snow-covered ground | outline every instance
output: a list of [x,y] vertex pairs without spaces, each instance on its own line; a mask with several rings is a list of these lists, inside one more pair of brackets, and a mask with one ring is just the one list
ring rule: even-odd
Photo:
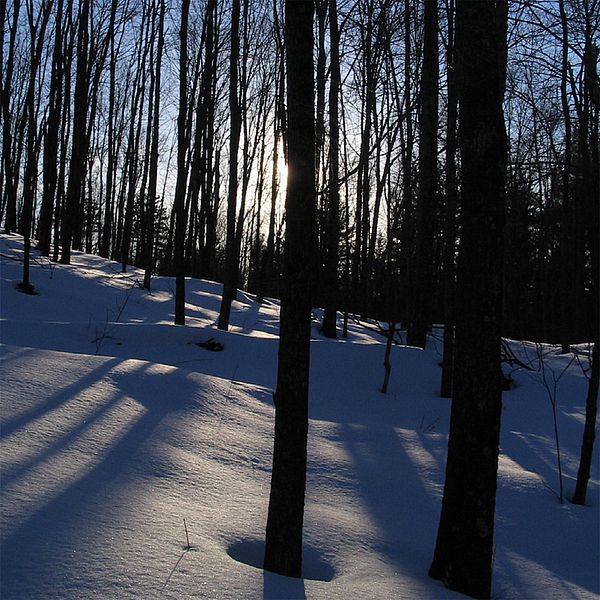
[[[2,600],[46,598],[183,598],[436,599],[461,597],[426,577],[435,541],[442,492],[450,404],[438,397],[440,345],[434,338],[427,351],[394,347],[389,395],[381,395],[384,343],[378,335],[354,323],[348,340],[328,341],[313,327],[308,474],[305,522],[304,578],[296,581],[260,570],[269,489],[274,409],[272,399],[277,363],[278,305],[274,302],[259,304],[242,292],[233,307],[231,332],[216,330],[221,286],[211,282],[187,280],[186,327],[173,326],[173,280],[156,277],[151,295],[140,288],[141,273],[134,269],[122,275],[118,264],[75,252],[71,266],[57,265],[38,257],[33,260],[31,278],[38,295],[20,294],[22,243],[16,235],[0,237],[0,391],[0,527],[2,531],[0,593]],[[494,599],[598,598],[599,591],[599,454],[596,450],[586,507],[558,503],[558,477],[551,404],[538,372],[515,371],[515,387],[504,395],[494,568]],[[579,364],[573,362],[558,383],[557,410],[565,493],[572,493],[578,465],[587,383]],[[569,359],[545,347],[547,376],[559,375]],[[223,352],[211,352],[195,344],[213,338],[223,344]],[[534,347],[514,343],[515,351],[536,361]]]

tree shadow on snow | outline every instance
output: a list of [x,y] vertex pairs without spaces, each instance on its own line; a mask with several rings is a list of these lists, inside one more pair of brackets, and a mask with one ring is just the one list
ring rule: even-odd
[[120,363],[122,359],[114,358],[103,363],[103,364],[72,384],[60,390],[19,415],[2,423],[1,428],[3,438],[9,436],[16,431],[23,428],[40,417],[64,404],[73,398],[73,396],[89,387],[98,381]]
[[[340,427],[340,436],[349,455],[353,462],[352,471],[356,479],[356,493],[377,527],[380,541],[376,551],[387,558],[389,562],[402,571],[423,577],[429,567],[434,546],[439,508],[433,493],[425,487],[424,480],[428,475],[409,453],[401,436],[401,431],[396,431],[392,428],[372,428],[368,426],[343,423]],[[428,465],[427,469],[433,469],[436,481],[443,476],[435,471],[440,466],[435,466]]]
[[277,600],[284,598],[291,600],[306,600],[304,580],[331,581],[334,577],[335,573],[333,568],[316,548],[307,545],[303,545],[302,570],[302,578],[291,578],[272,573],[263,569],[265,547],[264,540],[250,539],[236,542],[228,548],[227,553],[233,559],[239,562],[263,571],[263,600]]
[[[52,450],[57,452],[66,447],[118,402],[126,398],[133,399],[143,407],[125,433],[118,427],[124,425],[119,415],[116,430],[107,432],[115,438],[96,464],[86,468],[76,481],[68,483],[51,498],[43,498],[38,504],[32,503],[28,513],[2,540],[0,551],[0,598],[44,596],[64,587],[67,582],[80,580],[75,589],[82,590],[80,566],[86,564],[88,569],[98,566],[94,559],[106,560],[106,549],[102,546],[106,536],[105,526],[118,519],[119,511],[128,509],[141,499],[133,496],[135,472],[153,460],[151,447],[146,444],[169,414],[184,411],[192,407],[198,398],[198,390],[195,384],[177,371],[153,373],[147,364],[135,370],[118,374],[120,397],[93,401],[98,407],[85,425],[78,426],[55,441]],[[70,394],[85,393],[81,384],[65,389],[50,401],[11,425],[13,429],[26,425],[30,418],[58,402],[68,402]],[[110,361],[85,378],[85,387],[92,386],[115,362]],[[51,462],[47,467],[47,477],[60,480],[63,473]],[[102,593],[89,582],[85,582],[93,593]],[[10,519],[9,507],[3,507],[4,517]],[[110,561],[124,559],[110,555]],[[21,506],[27,506],[25,497]]]

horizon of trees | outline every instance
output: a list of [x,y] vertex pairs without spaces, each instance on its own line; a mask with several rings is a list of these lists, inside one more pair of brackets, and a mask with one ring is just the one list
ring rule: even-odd
[[[230,297],[239,285],[262,296],[280,294],[287,158],[284,9],[282,0],[247,0],[241,3],[238,27],[239,58],[232,72],[230,61],[232,30],[230,1],[190,0],[183,54],[180,8],[163,0],[17,0],[0,7],[2,141],[0,221],[5,229],[36,239],[41,252],[68,263],[72,247],[147,269],[146,287],[152,273],[175,274],[176,212],[182,210],[179,246],[183,246],[183,275],[231,282]],[[454,0],[437,1],[435,54],[424,52],[424,1],[346,0],[335,3],[316,0],[314,26],[317,219],[314,241],[314,303],[336,309],[418,328],[409,327],[409,336],[422,346],[424,329],[449,321],[461,205],[454,194],[460,189],[460,162],[457,157],[454,46]],[[508,136],[503,336],[567,344],[590,339],[593,312],[592,249],[598,190],[598,45],[600,8],[598,0],[563,0],[545,3],[509,2],[507,85],[504,103]],[[239,128],[236,164],[232,167],[231,127]],[[423,160],[436,167],[434,179],[421,177]],[[332,42],[331,11],[336,10],[337,40]],[[439,89],[434,106],[426,99],[433,84]]]

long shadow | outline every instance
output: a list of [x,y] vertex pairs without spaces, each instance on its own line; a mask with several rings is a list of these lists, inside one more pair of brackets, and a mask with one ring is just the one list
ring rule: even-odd
[[[524,557],[555,576],[557,582],[570,582],[595,594],[600,593],[600,572],[597,568],[597,550],[600,545],[600,527],[597,506],[578,507],[570,504],[568,498],[572,490],[573,473],[563,473],[565,498],[563,506],[559,502],[559,486],[556,456],[548,452],[549,440],[537,441],[524,434],[512,433],[504,436],[503,452],[525,470],[538,476],[540,480],[524,477],[523,481],[509,479],[500,483],[498,490],[496,539],[498,544],[512,554]],[[520,561],[509,561],[506,568],[516,571]],[[566,587],[560,593],[562,597],[567,597]],[[586,574],[585,564],[594,575]],[[535,539],[535,546],[530,542]],[[509,580],[516,576],[511,574]]]
[[[518,423],[514,414],[510,413],[510,420],[503,424],[503,430],[501,436],[501,452],[524,469],[537,474],[548,487],[558,492],[558,475],[557,450],[553,427],[551,408],[548,404],[547,410],[541,410],[535,421],[531,420],[527,426]],[[558,431],[563,477],[566,483],[569,477],[575,477],[579,462],[579,444],[583,431],[583,424],[571,415],[563,412],[559,407],[557,412],[558,424]],[[576,440],[571,446],[566,445],[567,440]],[[565,487],[565,493],[572,491]]]
[[[341,424],[340,428],[342,440],[353,462],[353,468],[357,481],[357,490],[364,505],[379,530],[381,541],[376,550],[382,554],[401,571],[413,573],[417,576],[423,576],[427,571],[431,557],[429,552],[424,553],[423,548],[433,548],[437,519],[439,510],[430,491],[425,488],[422,474],[418,472],[417,467],[407,452],[398,434],[391,428],[374,428]],[[441,475],[436,473],[436,479],[441,479]]]
[[0,433],[3,437],[9,435],[52,410],[67,402],[75,394],[80,392],[95,383],[120,363],[123,359],[115,358],[111,360],[107,360],[99,367],[95,369],[80,379],[51,395],[43,401],[21,414],[0,424]]
[[248,304],[244,308],[235,315],[236,323],[240,328],[242,333],[248,334],[254,330],[254,326],[259,322],[259,317],[261,306],[261,304],[250,300]]
[[111,408],[115,407],[122,398],[121,395],[116,394],[99,406],[89,414],[83,416],[79,423],[71,429],[63,436],[50,445],[41,452],[28,460],[24,461],[13,468],[9,468],[3,471],[1,479],[1,484],[2,488],[10,486],[12,482],[27,474],[27,472],[33,469],[67,448],[79,437],[92,428],[95,423],[103,416],[109,412]]
[[[46,596],[56,589],[64,589],[65,582],[79,579],[78,590],[89,588],[91,593],[102,595],[101,591],[90,588],[91,583],[81,582],[80,561],[88,554],[100,555],[103,560],[117,559],[104,550],[101,538],[104,528],[117,519],[119,510],[129,509],[139,499],[127,496],[126,488],[132,482],[137,464],[146,464],[153,459],[143,447],[169,413],[188,410],[197,399],[197,388],[183,376],[165,376],[145,373],[146,367],[139,372],[123,375],[120,382],[123,397],[128,396],[141,403],[145,410],[135,423],[101,458],[99,463],[92,467],[79,479],[64,489],[18,524],[2,541],[0,549],[0,598],[26,598]],[[49,471],[48,475],[55,477],[61,474]]]

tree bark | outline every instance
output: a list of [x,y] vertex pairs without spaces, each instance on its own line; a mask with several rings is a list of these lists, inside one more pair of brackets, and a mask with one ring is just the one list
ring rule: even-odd
[[491,592],[494,521],[501,410],[500,365],[500,330],[505,167],[507,146],[502,106],[506,68],[507,3],[458,0],[457,5],[457,38],[460,66],[459,93],[459,142],[462,171],[462,229],[458,266],[455,341],[454,384],[444,492],[434,558],[429,573],[431,577],[441,580],[451,589],[476,598],[490,598]]
[[111,242],[113,233],[115,182],[114,184],[117,159],[117,144],[115,143],[116,115],[115,99],[116,89],[116,77],[117,51],[115,43],[114,35],[110,40],[109,85],[109,92],[107,126],[107,138],[108,142],[107,155],[106,187],[104,217],[102,230],[100,234],[100,240],[99,255],[106,258],[111,257]]
[[[592,365],[586,402],[586,414],[576,486],[572,502],[576,504],[585,504],[594,448],[600,381],[600,168],[599,145],[600,89],[595,56],[589,54],[586,66],[586,80],[589,102],[594,105],[595,110],[591,110],[590,137],[590,168],[587,172],[586,188],[590,191],[587,212],[589,216],[588,223],[588,236],[590,253],[592,298],[592,327],[594,342],[592,357]],[[587,40],[590,46],[586,50],[592,53],[591,40]]]
[[404,5],[404,98],[404,110],[406,114],[406,146],[404,150],[402,168],[403,206],[403,212],[401,228],[400,283],[403,293],[404,322],[407,323],[411,310],[411,293],[413,278],[411,274],[411,267],[413,243],[413,204],[412,171],[414,136],[413,130],[412,99],[411,64],[414,59],[412,50],[411,35],[411,13],[410,0],[405,0]]
[[187,179],[186,156],[188,147],[187,114],[187,99],[188,27],[190,0],[182,0],[180,31],[179,98],[178,133],[177,176],[173,212],[175,217],[174,234],[174,267],[176,282],[175,307],[175,324],[185,325],[185,266],[184,247],[186,224],[185,201]]
[[231,305],[237,293],[237,285],[239,261],[236,250],[236,213],[238,180],[238,154],[241,126],[241,114],[238,97],[238,69],[240,44],[239,39],[240,0],[232,0],[231,44],[230,67],[229,105],[231,118],[230,133],[229,180],[227,211],[227,225],[225,278],[218,324],[218,329],[227,330],[229,325]]
[[74,97],[74,109],[71,158],[66,196],[65,215],[62,223],[61,238],[62,251],[60,263],[70,264],[71,256],[71,246],[79,212],[85,172],[84,168],[87,156],[86,137],[88,102],[88,67],[89,33],[88,29],[89,13],[89,0],[82,0],[80,5],[79,24],[77,40],[77,64]]
[[564,164],[562,172],[562,209],[560,234],[560,256],[561,324],[560,339],[563,352],[569,352],[570,344],[573,340],[574,328],[574,322],[572,306],[572,298],[574,285],[572,263],[574,252],[574,207],[571,200],[570,190],[572,150],[572,129],[570,108],[567,88],[568,82],[569,58],[569,33],[568,20],[565,9],[564,0],[559,0],[559,8],[561,20],[562,40],[561,75],[560,91],[565,133]]
[[52,1],[40,5],[38,15],[34,19],[33,5],[28,5],[27,9],[30,32],[30,67],[24,111],[24,119],[27,125],[26,165],[25,166],[23,188],[23,203],[20,224],[20,232],[24,238],[24,249],[23,278],[20,286],[21,290],[27,293],[33,293],[33,287],[30,282],[30,258],[31,240],[34,206],[34,199],[36,192],[39,147],[35,103],[36,78],[41,59],[42,50],[44,43],[46,29],[52,6]]
[[159,0],[159,15],[156,65],[153,77],[154,95],[152,122],[152,138],[150,152],[149,178],[148,195],[147,224],[145,254],[143,258],[144,268],[144,288],[150,291],[151,287],[151,277],[154,269],[155,253],[154,255],[155,233],[156,199],[157,189],[157,176],[159,149],[160,106],[161,90],[161,79],[162,57],[164,45],[164,24],[166,7],[164,0]]
[[59,133],[61,118],[63,79],[62,34],[63,0],[58,0],[55,21],[55,33],[52,60],[48,113],[44,139],[43,178],[43,193],[37,234],[38,242],[37,247],[44,256],[50,256],[52,224],[58,175],[57,168],[57,158],[59,154]]
[[420,142],[419,147],[419,181],[417,211],[416,272],[412,293],[414,299],[407,331],[407,345],[425,348],[428,330],[431,326],[433,302],[433,252],[436,212],[437,172],[438,87],[438,27],[437,0],[424,0],[424,28],[423,61],[421,80],[420,99],[421,111],[419,125]]
[[12,91],[12,78],[14,70],[14,58],[20,8],[21,4],[20,0],[14,0],[13,7],[13,20],[10,28],[9,45],[6,66],[6,73],[1,91],[1,103],[3,127],[2,132],[3,138],[2,142],[4,169],[6,202],[4,227],[6,234],[17,230],[17,187],[18,179],[13,159],[13,139],[11,126],[12,120],[10,99]]
[[338,101],[340,84],[339,32],[337,10],[337,0],[329,0],[331,71],[331,77],[329,93],[329,128],[330,132],[329,151],[329,171],[327,212],[325,276],[326,302],[324,310],[322,329],[325,336],[329,338],[337,338],[336,322],[337,318],[339,245],[340,235],[339,158],[339,118]]
[[586,401],[586,416],[581,446],[580,461],[577,477],[575,491],[572,500],[573,504],[585,505],[587,492],[587,488],[590,476],[594,445],[597,414],[597,409],[600,379],[600,342],[596,340],[593,347],[592,358],[592,368],[588,385],[588,391]]
[[280,339],[277,384],[275,396],[275,431],[271,488],[267,523],[264,568],[282,575],[300,577],[302,560],[302,535],[306,478],[308,419],[308,392],[310,353],[312,245],[305,242],[313,239],[316,200],[315,183],[314,81],[313,76],[313,1],[286,1],[285,37],[287,53],[288,115],[288,147],[289,165],[286,210],[287,217],[284,256],[284,283],[281,304]]
[[446,198],[444,231],[443,272],[444,335],[441,386],[440,396],[449,399],[452,395],[452,380],[454,357],[454,305],[456,270],[455,266],[456,234],[457,185],[456,162],[456,134],[457,112],[456,81],[455,71],[456,67],[454,41],[454,0],[450,0],[448,12],[447,71],[447,101],[446,164],[445,194]]

